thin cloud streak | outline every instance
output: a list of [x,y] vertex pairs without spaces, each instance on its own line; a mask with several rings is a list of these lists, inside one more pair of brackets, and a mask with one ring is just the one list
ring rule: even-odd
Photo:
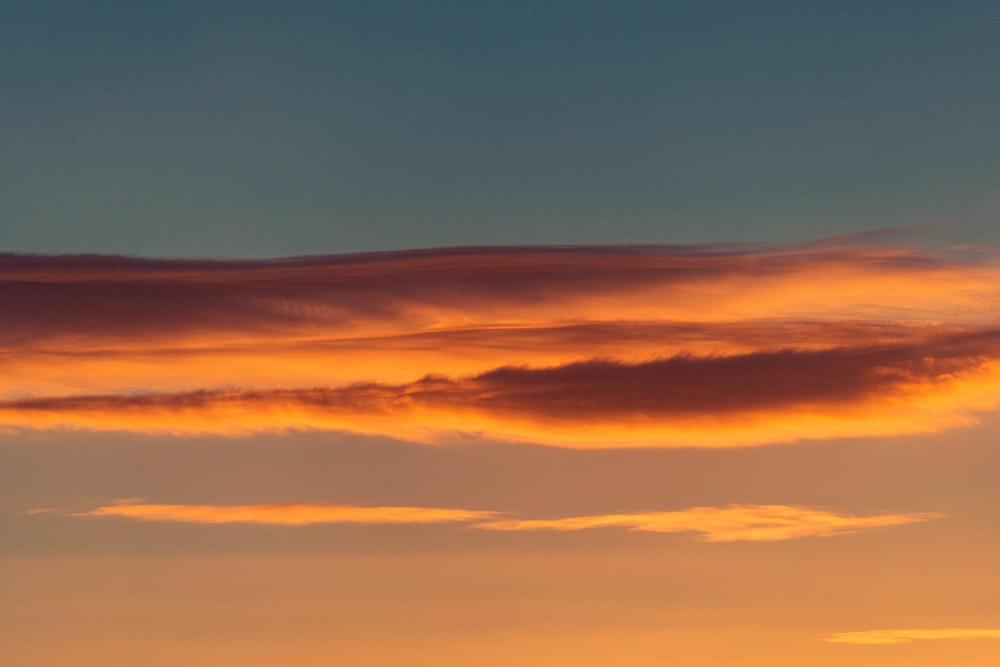
[[887,514],[860,516],[837,511],[785,505],[744,505],[735,504],[722,507],[695,507],[679,511],[626,513],[539,520],[505,519],[479,524],[479,528],[502,531],[573,531],[612,527],[621,527],[633,531],[672,533],[687,532],[699,533],[702,540],[710,542],[754,541],[777,541],[809,537],[824,537],[855,533],[865,530],[925,521],[945,516],[938,513]]
[[443,508],[399,506],[379,506],[371,507],[299,503],[219,506],[197,505],[120,504],[100,507],[93,510],[70,514],[79,517],[119,517],[139,520],[210,524],[247,523],[294,526],[321,524],[420,524],[466,522],[496,517],[496,512]]
[[[730,505],[722,507],[695,507],[677,511],[612,514],[546,519],[505,519],[502,512],[491,511],[401,506],[372,507],[307,503],[296,503],[218,506],[214,505],[149,504],[124,502],[69,514],[74,517],[125,518],[150,522],[170,522],[212,524],[246,523],[294,526],[321,524],[402,524],[465,523],[476,529],[509,532],[534,531],[573,531],[613,527],[621,527],[633,531],[668,533],[698,532],[704,542],[778,541],[810,537],[825,537],[855,533],[865,530],[927,521],[945,516],[938,513],[901,513],[860,516],[838,511],[789,505]],[[29,514],[52,513],[52,509],[34,509]]]
[[835,643],[843,643],[863,645],[880,645],[910,643],[917,641],[930,640],[1000,639],[1000,629],[966,628],[934,628],[930,629],[882,629],[862,631],[838,633],[825,637],[824,641]]
[[987,257],[970,262],[908,249],[865,248],[836,241],[786,248],[733,250],[716,247],[467,248],[257,261],[194,261],[91,257],[0,256],[0,426],[233,435],[290,430],[335,430],[439,443],[466,435],[571,447],[634,446],[744,446],[818,438],[921,433],[973,422],[977,411],[997,408],[1000,380],[1000,331],[996,327],[1000,268]]

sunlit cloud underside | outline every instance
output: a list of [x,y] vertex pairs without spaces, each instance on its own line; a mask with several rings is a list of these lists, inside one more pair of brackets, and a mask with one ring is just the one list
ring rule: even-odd
[[[471,528],[498,531],[572,531],[617,527],[635,531],[666,533],[696,533],[706,542],[775,541],[809,537],[825,537],[925,521],[942,517],[939,513],[904,513],[861,516],[833,510],[784,505],[730,505],[722,507],[695,507],[677,511],[645,512],[583,516],[552,519],[523,519],[501,518],[502,512],[445,508],[411,507],[365,507],[302,503],[222,506],[121,503],[70,514],[77,517],[119,517],[144,521],[210,524],[246,523],[293,526],[324,524],[417,524],[466,522]],[[50,512],[35,509],[33,513]]]
[[882,629],[839,633],[831,635],[824,640],[829,642],[868,645],[898,644],[926,640],[959,640],[982,639],[1000,639],[1000,629],[964,628],[935,628],[930,629]]
[[826,242],[804,247],[740,250],[706,247],[473,248],[259,261],[146,260],[108,257],[0,256],[0,427],[236,435],[293,430],[344,431],[435,444],[474,437],[572,447],[732,447],[821,438],[914,434],[974,423],[977,413],[1000,406],[1000,329],[996,322],[1000,269],[989,253],[951,257],[904,248],[872,248]]

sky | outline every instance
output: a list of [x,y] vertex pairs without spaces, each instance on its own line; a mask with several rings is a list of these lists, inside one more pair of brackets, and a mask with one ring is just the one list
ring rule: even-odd
[[1000,241],[999,6],[985,2],[292,2],[0,2],[0,442],[0,662],[38,666],[225,665],[683,665],[687,667],[994,666],[1000,656],[1000,496],[993,472],[1000,469]]

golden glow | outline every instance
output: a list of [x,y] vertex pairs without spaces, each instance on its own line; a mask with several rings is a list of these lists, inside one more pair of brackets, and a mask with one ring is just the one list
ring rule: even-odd
[[871,645],[898,644],[924,640],[941,640],[1000,639],[1000,629],[960,628],[938,628],[936,629],[884,629],[839,633],[831,635],[823,640],[829,642]]
[[704,541],[714,542],[749,541],[777,541],[814,536],[821,537],[853,533],[868,529],[925,521],[944,516],[936,513],[887,514],[867,516],[859,516],[837,511],[785,505],[731,505],[723,507],[696,507],[678,511],[597,515],[541,520],[525,520],[503,519],[477,525],[485,529],[508,531],[535,531],[540,530],[571,531],[610,527],[621,527],[634,531],[663,532],[698,532]]

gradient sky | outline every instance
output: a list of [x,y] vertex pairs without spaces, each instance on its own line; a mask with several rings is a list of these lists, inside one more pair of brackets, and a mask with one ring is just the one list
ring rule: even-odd
[[909,1],[857,3],[725,2],[0,2],[0,541],[0,663],[44,667],[263,665],[821,667],[994,667],[1000,660],[1000,321],[1000,86],[1000,5]]
[[0,243],[10,251],[119,253],[164,256],[268,256],[478,244],[659,243],[803,240],[876,228],[932,223],[952,242],[990,241],[1000,201],[997,191],[1000,91],[995,84],[1000,11],[995,2],[587,2],[230,2],[4,2],[0,33],[2,185]]

